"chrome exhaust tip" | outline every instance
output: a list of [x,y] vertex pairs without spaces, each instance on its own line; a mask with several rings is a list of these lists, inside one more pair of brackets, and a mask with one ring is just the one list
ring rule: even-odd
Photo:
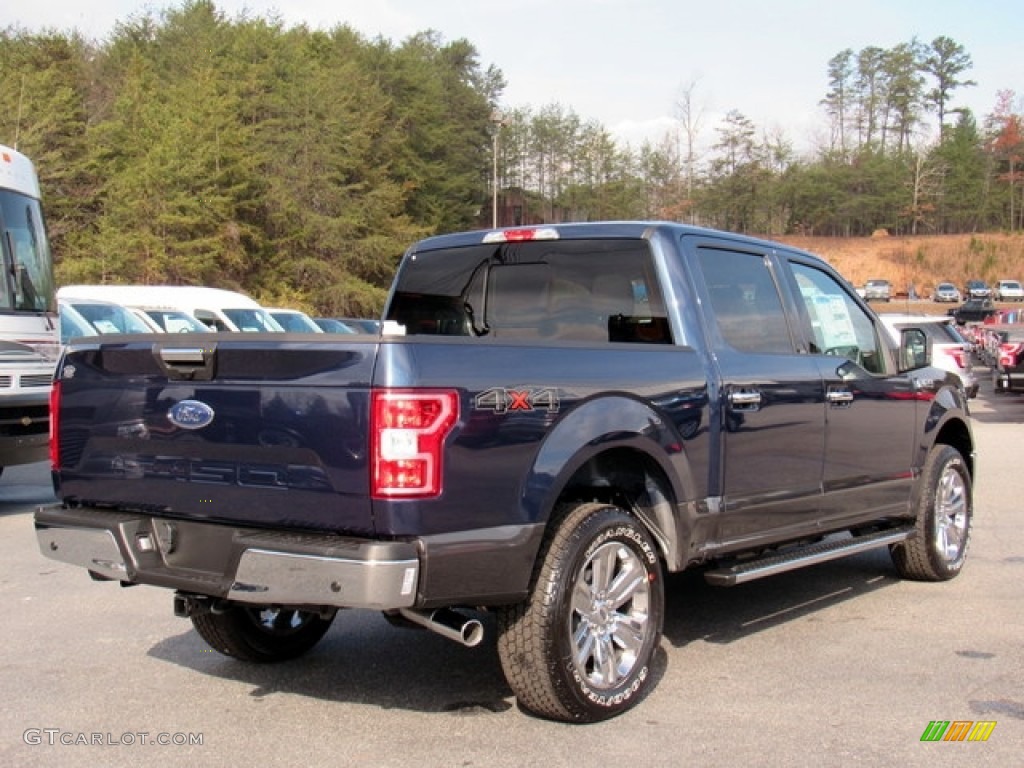
[[479,620],[467,617],[449,608],[440,608],[427,612],[423,612],[405,608],[400,608],[399,612],[401,616],[442,636],[455,641],[467,647],[474,647],[480,644],[484,637],[484,629],[482,624]]

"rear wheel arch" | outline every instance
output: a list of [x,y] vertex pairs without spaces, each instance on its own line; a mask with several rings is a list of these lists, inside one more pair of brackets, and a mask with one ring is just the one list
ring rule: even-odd
[[600,397],[581,403],[557,422],[545,437],[522,487],[521,512],[525,520],[551,529],[560,506],[578,502],[600,501],[625,509],[644,526],[655,541],[664,567],[671,572],[683,568],[693,547],[694,520],[692,515],[680,513],[681,505],[697,498],[698,485],[695,481],[687,450],[687,442],[701,432],[685,436],[648,402],[635,397],[615,394]]
[[558,523],[558,512],[568,505],[587,502],[602,502],[627,511],[645,527],[656,542],[659,555],[668,570],[677,570],[689,545],[689,529],[677,512],[678,494],[665,469],[654,456],[636,447],[619,446],[607,449],[591,456],[567,473],[550,497],[547,520],[548,528]]

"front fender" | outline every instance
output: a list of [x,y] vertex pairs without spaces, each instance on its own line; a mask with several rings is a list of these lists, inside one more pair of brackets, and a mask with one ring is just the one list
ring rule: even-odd
[[914,465],[918,469],[923,467],[928,453],[936,443],[945,443],[956,447],[964,457],[973,475],[974,471],[974,441],[970,424],[969,403],[966,395],[951,374],[947,374],[946,380],[935,388],[934,396],[930,399],[921,432],[921,440]]

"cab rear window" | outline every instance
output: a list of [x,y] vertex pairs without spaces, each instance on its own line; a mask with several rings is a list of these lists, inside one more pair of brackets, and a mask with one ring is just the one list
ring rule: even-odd
[[419,253],[410,256],[402,266],[386,318],[401,325],[407,335],[450,335],[520,340],[551,340],[591,342],[671,343],[669,323],[646,241],[627,240],[560,240],[488,244]]

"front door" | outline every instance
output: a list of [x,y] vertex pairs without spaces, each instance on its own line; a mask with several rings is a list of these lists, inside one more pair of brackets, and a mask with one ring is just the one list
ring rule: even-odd
[[918,394],[908,375],[896,375],[887,335],[879,322],[853,298],[845,287],[831,274],[813,265],[791,261],[796,290],[805,307],[810,351],[824,382],[826,407],[825,465],[823,479],[823,519],[838,523],[875,518],[889,510],[896,513],[906,512],[912,480],[912,465],[916,439],[916,412],[920,405]]

